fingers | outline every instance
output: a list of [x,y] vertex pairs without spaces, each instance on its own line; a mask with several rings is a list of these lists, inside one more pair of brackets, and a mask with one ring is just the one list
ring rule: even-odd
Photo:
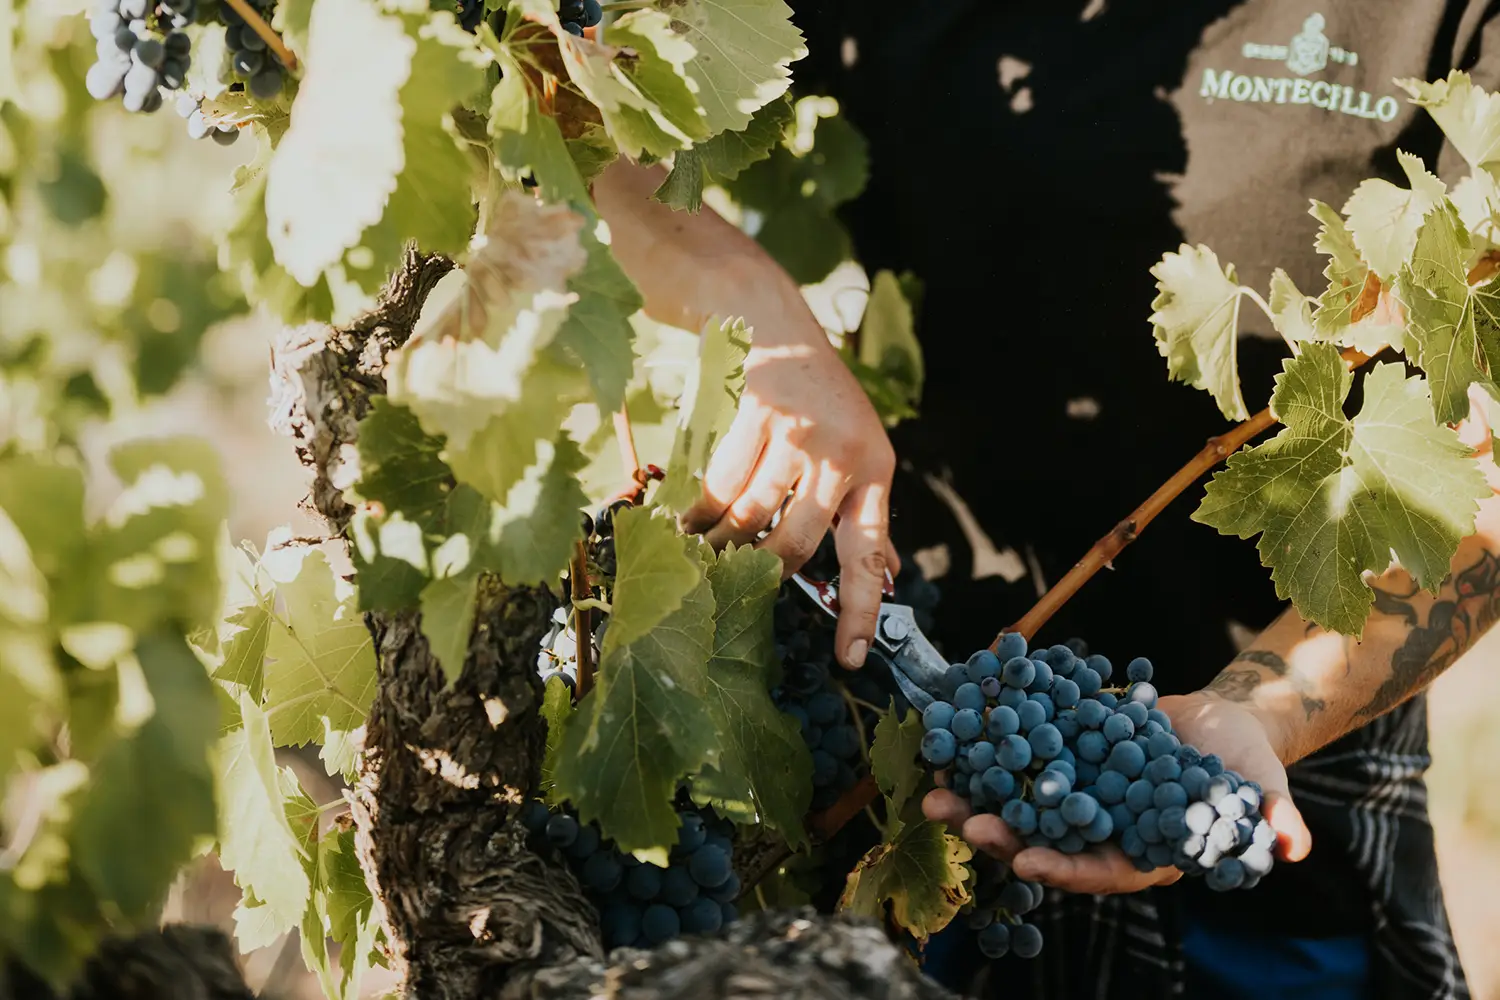
[[730,503],[720,520],[704,533],[705,539],[716,549],[732,543],[743,545],[752,542],[786,501],[788,491],[794,487],[805,468],[799,451],[784,440],[772,440],[768,445],[749,483],[741,494]]
[[973,813],[968,801],[943,787],[927,793],[922,802],[923,812],[927,819],[945,824],[956,833],[961,829],[963,824]]
[[776,525],[760,545],[776,553],[783,561],[783,577],[796,573],[817,550],[834,517],[833,502],[820,494],[821,478],[814,473],[802,478]]
[[841,609],[834,647],[845,667],[853,669],[863,665],[877,621],[887,567],[888,527],[888,484],[884,482],[866,482],[855,486],[846,496],[839,510],[839,523],[835,531],[836,548],[841,569],[839,596]]
[[902,567],[902,563],[898,553],[892,542],[888,539],[886,545],[886,556],[888,569],[893,579],[900,574]]
[[1076,893],[1109,894],[1136,892],[1149,887],[1170,884],[1180,879],[1183,873],[1175,867],[1167,867],[1148,872],[1140,872],[1117,846],[1110,844],[1072,855],[1044,848],[1027,848],[1016,854],[1011,864],[1017,877]]
[[703,493],[697,502],[682,513],[681,520],[684,530],[693,533],[706,531],[718,523],[734,500],[740,496],[756,471],[767,441],[767,425],[762,415],[743,408],[737,414],[730,427],[713,452],[703,478]]
[[927,819],[942,823],[973,846],[996,858],[1007,861],[1014,857],[1024,846],[1020,840],[1000,818],[992,814],[974,814],[968,802],[947,789],[936,789],[923,798],[923,812]]
[[1310,852],[1312,845],[1311,833],[1288,793],[1266,791],[1261,813],[1277,833],[1277,854],[1282,860],[1293,862],[1303,860]]

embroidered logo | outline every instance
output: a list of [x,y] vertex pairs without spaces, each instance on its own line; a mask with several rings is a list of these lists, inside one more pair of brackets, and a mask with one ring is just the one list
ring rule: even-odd
[[1233,70],[1205,69],[1199,96],[1211,103],[1217,99],[1246,103],[1302,104],[1352,116],[1389,122],[1398,114],[1400,105],[1395,96],[1374,97],[1369,93],[1346,83],[1306,79],[1333,66],[1351,69],[1359,64],[1359,53],[1332,44],[1324,31],[1328,24],[1322,13],[1313,13],[1305,19],[1301,30],[1286,44],[1245,43],[1240,51],[1244,59],[1281,62],[1295,77],[1275,77],[1239,73]]
[[1302,31],[1291,39],[1286,66],[1294,73],[1303,76],[1323,70],[1327,65],[1330,47],[1330,42],[1322,30],[1326,24],[1322,13],[1314,13],[1304,23]]

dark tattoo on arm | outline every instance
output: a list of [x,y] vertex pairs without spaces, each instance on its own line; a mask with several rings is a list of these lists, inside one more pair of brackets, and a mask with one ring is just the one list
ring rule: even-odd
[[[1233,663],[1253,664],[1277,676],[1289,679],[1300,698],[1305,716],[1310,719],[1314,714],[1326,708],[1326,700],[1314,697],[1313,685],[1286,662],[1284,658],[1272,651],[1263,649],[1247,649],[1237,655]],[[1227,700],[1240,702],[1249,701],[1262,682],[1262,672],[1252,667],[1236,667],[1232,665],[1217,676],[1209,687]]]
[[1445,595],[1430,607],[1425,625],[1417,625],[1421,617],[1411,602],[1416,593],[1399,594],[1375,588],[1375,610],[1379,613],[1402,618],[1412,627],[1409,636],[1392,655],[1391,674],[1354,718],[1362,723],[1386,713],[1426,687],[1476,641],[1500,615],[1500,558],[1486,550],[1471,567],[1447,578],[1441,592]]

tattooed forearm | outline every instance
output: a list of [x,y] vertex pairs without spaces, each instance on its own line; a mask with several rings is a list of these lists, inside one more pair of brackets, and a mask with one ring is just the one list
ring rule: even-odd
[[1427,611],[1425,624],[1418,624],[1423,617],[1413,604],[1414,594],[1395,594],[1376,587],[1376,612],[1404,619],[1410,626],[1410,632],[1391,656],[1390,675],[1355,714],[1355,719],[1362,723],[1386,713],[1426,687],[1444,671],[1486,631],[1500,613],[1500,558],[1486,550],[1472,566],[1445,579],[1438,598]]
[[[1267,672],[1277,678],[1286,678],[1299,697],[1305,717],[1310,720],[1314,714],[1327,708],[1326,700],[1316,697],[1316,686],[1291,666],[1282,656],[1269,649],[1251,648],[1238,654],[1232,664],[1217,676],[1208,687],[1227,700],[1241,702],[1252,701]],[[1240,664],[1252,664],[1255,666],[1237,666]]]

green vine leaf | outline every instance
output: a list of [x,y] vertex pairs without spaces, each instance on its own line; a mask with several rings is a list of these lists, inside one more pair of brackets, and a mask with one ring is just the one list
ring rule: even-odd
[[606,836],[615,838],[622,849],[665,865],[669,848],[676,842],[678,822],[672,799],[679,779],[699,769],[718,740],[712,721],[703,710],[707,667],[714,643],[714,597],[693,541],[677,533],[674,523],[639,508],[623,512],[615,520],[617,571],[612,616],[594,689],[582,700],[566,726],[555,769],[556,795],[573,803],[582,821],[598,821]]
[[[691,145],[694,137],[708,134],[699,121],[691,121],[692,133],[685,132],[674,119],[687,120],[682,113],[688,105],[696,112],[697,105],[684,79],[678,78],[679,90],[674,89],[667,97],[677,113],[669,117],[639,86],[626,71],[621,49],[585,38],[574,37],[560,29],[554,12],[548,11],[544,18],[552,26],[568,76],[586,98],[597,107],[606,131],[621,153],[633,159],[661,158]],[[643,39],[642,59],[654,67],[649,78],[663,85],[673,72],[671,62],[660,57],[650,39]]]
[[751,166],[767,159],[782,140],[794,117],[791,101],[785,96],[769,103],[755,113],[748,125],[743,130],[725,130],[676,154],[671,171],[654,195],[655,199],[675,209],[697,213],[701,208],[703,190],[707,186],[732,181]]
[[1272,276],[1268,303],[1272,313],[1273,322],[1278,332],[1288,340],[1300,342],[1319,340],[1313,317],[1313,306],[1315,301],[1304,295],[1285,271],[1276,267]]
[[391,355],[387,376],[391,400],[412,409],[426,434],[446,437],[445,460],[456,476],[496,502],[504,503],[510,490],[537,458],[537,441],[552,441],[572,405],[586,398],[587,384],[583,369],[548,349],[566,319],[575,294],[567,290],[569,280],[587,264],[587,254],[578,240],[583,217],[567,208],[542,205],[526,196],[510,192],[495,206],[484,244],[470,256],[458,295],[437,303],[431,321],[425,312],[417,333]]
[[558,345],[571,352],[585,368],[600,410],[605,413],[616,413],[624,403],[625,392],[634,370],[635,358],[632,343],[635,335],[629,319],[644,306],[642,296],[617,263],[609,250],[591,232],[583,231],[579,235],[588,256],[585,267],[568,279],[568,289],[578,296],[556,336]]
[[1415,79],[1402,79],[1395,82],[1411,95],[1413,103],[1424,108],[1439,126],[1448,140],[1474,170],[1484,170],[1500,161],[1500,95],[1490,94],[1475,86],[1468,74],[1458,70],[1452,70],[1446,79],[1430,83]]
[[707,570],[715,601],[714,646],[707,673],[706,708],[719,735],[718,748],[691,786],[695,800],[711,800],[722,814],[741,823],[759,822],[780,831],[794,849],[807,844],[801,820],[810,802],[812,786],[812,759],[796,721],[776,708],[769,691],[780,674],[771,614],[781,585],[781,560],[768,550],[730,546],[717,556]]
[[363,725],[374,695],[376,679],[373,644],[351,588],[336,578],[322,552],[304,549],[290,558],[301,558],[292,578],[278,581],[277,592],[286,607],[286,619],[277,616],[272,622],[264,678],[266,709],[274,740],[278,746],[302,746],[313,742],[328,743],[334,733],[347,733]]
[[750,334],[741,318],[722,322],[710,319],[700,334],[698,364],[691,372],[683,393],[676,435],[667,467],[667,476],[653,496],[653,502],[666,509],[681,512],[697,500],[701,492],[701,478],[715,447],[732,423],[745,384],[744,364],[750,349]]
[[1417,243],[1418,233],[1429,213],[1444,202],[1446,189],[1443,183],[1427,171],[1418,157],[1398,150],[1398,159],[1411,185],[1410,189],[1403,189],[1381,178],[1367,179],[1358,186],[1343,208],[1343,214],[1347,217],[1349,233],[1362,258],[1383,282],[1390,285],[1410,260]]
[[493,91],[488,128],[499,169],[507,180],[518,182],[528,174],[536,181],[542,196],[548,203],[586,205],[591,203],[587,189],[554,117],[540,113],[535,97],[531,96],[519,65],[511,63]]
[[157,634],[140,640],[135,653],[152,705],[151,713],[135,730],[110,742],[94,765],[88,786],[78,801],[69,839],[73,860],[100,900],[112,903],[126,920],[143,921],[160,902],[160,894],[190,857],[198,840],[215,834],[216,816],[210,752],[218,733],[218,712],[212,684],[202,665],[181,638]]
[[544,441],[538,443],[539,460],[511,490],[505,505],[494,508],[485,539],[494,552],[493,560],[503,580],[509,584],[535,586],[557,580],[572,558],[575,542],[582,538],[581,509],[589,503],[577,477],[588,461],[573,441],[565,433],[558,436],[554,445]]
[[459,576],[435,579],[423,589],[420,600],[421,612],[420,627],[432,654],[438,661],[449,684],[456,682],[463,669],[473,627],[478,580],[477,574],[470,573]]
[[644,9],[627,13],[606,25],[603,36],[610,46],[629,53],[617,58],[616,69],[652,106],[652,117],[669,123],[677,133],[693,141],[705,139],[713,132],[685,71],[698,54],[693,45],[674,32],[674,20],[660,10]]
[[686,66],[687,75],[697,84],[697,94],[705,113],[709,134],[746,129],[754,112],[786,93],[791,81],[790,64],[808,55],[803,36],[791,21],[792,9],[780,0],[658,0],[656,8],[670,15],[674,29],[684,34],[697,54]]
[[1438,421],[1455,424],[1469,413],[1468,388],[1474,382],[1492,389],[1494,385],[1486,371],[1500,356],[1500,291],[1493,283],[1471,288],[1467,280],[1468,236],[1451,205],[1432,213],[1421,231],[1410,263],[1403,267],[1396,291],[1407,312],[1409,341],[1414,358],[1431,382],[1433,411]]
[[[925,821],[903,827],[890,842],[872,847],[851,872],[839,904],[840,910],[884,922],[888,903],[892,920],[921,943],[948,924],[970,898],[965,863],[972,859],[972,849],[937,822]],[[888,802],[887,815],[895,815]]]
[[[218,797],[219,860],[235,876],[235,883],[267,907],[267,915],[284,932],[297,925],[307,904],[310,885],[304,866],[306,851],[287,820],[282,774],[276,764],[268,719],[253,697],[241,696],[238,707],[243,726],[220,739],[215,756]],[[287,774],[295,785],[295,775]]]
[[363,0],[317,0],[309,16],[305,75],[300,84],[289,127],[270,164],[264,192],[267,229],[277,263],[307,288],[359,242],[362,232],[379,222],[407,164],[403,132],[402,90],[410,78],[418,44],[398,18]]
[[918,755],[925,730],[919,712],[910,708],[905,719],[898,719],[894,711],[885,712],[876,725],[870,755],[871,770],[881,790],[887,797],[889,809],[888,815],[894,817],[902,815],[909,801],[924,781],[927,772],[918,764]]
[[1242,292],[1232,264],[1221,269],[1217,256],[1205,246],[1191,247],[1184,244],[1177,253],[1167,253],[1150,271],[1157,279],[1158,296],[1152,303],[1154,312],[1150,318],[1160,354],[1167,359],[1169,377],[1209,392],[1227,419],[1241,422],[1250,416],[1240,393],[1236,348]]
[[548,725],[546,743],[540,778],[540,786],[550,802],[561,803],[553,794],[555,787],[555,774],[563,736],[569,719],[574,711],[572,690],[561,677],[551,677],[545,685],[541,714]]
[[1421,377],[1405,378],[1400,364],[1377,364],[1364,382],[1364,407],[1351,422],[1341,410],[1353,380],[1332,345],[1308,344],[1277,378],[1271,409],[1286,426],[1272,440],[1231,457],[1226,468],[1216,475],[1193,519],[1244,539],[1259,533],[1262,562],[1271,568],[1278,596],[1291,599],[1304,616],[1332,631],[1358,636],[1375,596],[1361,574],[1384,572],[1394,556],[1422,587],[1437,591],[1460,539],[1471,532],[1478,501],[1491,495],[1483,475],[1453,431],[1432,421],[1427,384]]
[[434,18],[424,11],[402,15],[407,36],[416,40],[409,76],[401,89],[399,126],[404,152],[395,185],[378,223],[364,231],[357,245],[360,252],[347,257],[348,270],[368,292],[376,292],[399,262],[407,244],[413,241],[425,251],[459,256],[466,250],[477,220],[469,180],[474,168],[452,133],[451,112],[483,89],[488,60],[453,18]]

